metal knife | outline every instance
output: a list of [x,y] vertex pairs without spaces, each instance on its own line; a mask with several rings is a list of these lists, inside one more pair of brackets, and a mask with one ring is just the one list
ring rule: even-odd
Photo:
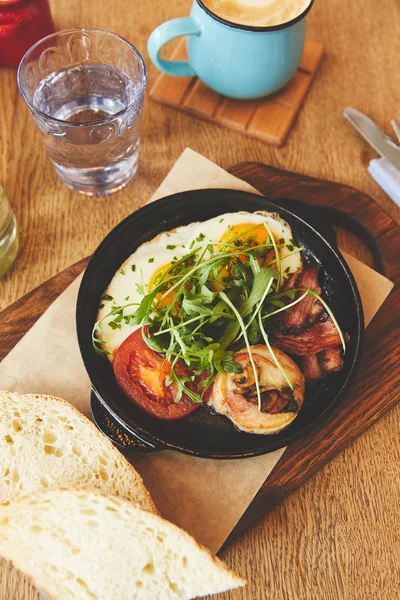
[[349,107],[344,110],[344,116],[365,140],[375,149],[377,153],[384,157],[396,168],[400,171],[400,147],[395,144],[392,139],[383,132],[369,117],[357,110],[351,107]]

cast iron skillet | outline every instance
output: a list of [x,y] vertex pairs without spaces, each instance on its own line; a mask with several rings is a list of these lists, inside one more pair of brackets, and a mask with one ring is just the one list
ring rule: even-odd
[[[84,363],[90,378],[97,403],[102,405],[113,422],[118,424],[129,437],[145,443],[145,448],[159,450],[168,448],[193,455],[211,458],[239,458],[260,455],[288,445],[308,433],[330,413],[343,398],[355,373],[361,354],[364,327],[362,305],[357,287],[350,271],[337,249],[334,231],[329,221],[319,209],[296,200],[283,200],[274,204],[263,197],[239,191],[219,189],[213,190],[206,189],[175,194],[145,206],[128,217],[109,233],[94,253],[84,274],[77,302],[77,330],[79,344]],[[151,239],[161,232],[196,221],[203,221],[227,212],[236,212],[241,210],[250,212],[264,210],[277,213],[290,224],[293,234],[299,245],[305,248],[303,256],[322,265],[320,279],[325,294],[343,330],[350,334],[344,368],[338,373],[330,375],[312,393],[306,392],[305,402],[296,420],[282,432],[270,436],[248,434],[237,431],[228,419],[213,414],[205,407],[179,421],[167,422],[152,418],[134,405],[119,389],[107,359],[97,354],[92,347],[91,335],[101,296],[115,273],[127,257],[133,253],[139,245]],[[99,410],[95,415],[98,420]]]

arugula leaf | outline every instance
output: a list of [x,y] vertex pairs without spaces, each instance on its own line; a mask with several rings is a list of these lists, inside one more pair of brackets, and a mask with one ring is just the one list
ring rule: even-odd
[[144,341],[148,347],[154,351],[159,353],[163,353],[164,349],[163,346],[159,343],[158,339],[153,336],[147,337],[144,333],[142,328],[142,336]]
[[227,348],[230,344],[234,342],[240,330],[240,324],[236,321],[231,321],[227,326],[224,333],[219,340],[219,345],[220,343],[221,348]]
[[260,267],[257,260],[256,259],[251,253],[249,256],[249,264],[250,264],[254,277],[260,271]]
[[242,368],[238,363],[233,360],[224,360],[220,362],[220,364],[223,370],[228,373],[242,373]]
[[217,294],[213,292],[204,285],[202,285],[200,291],[196,294],[196,298],[200,301],[209,304],[213,301]]
[[144,321],[151,311],[152,305],[157,295],[158,291],[157,286],[153,291],[146,295],[142,300],[139,306],[135,312],[133,316],[132,324],[140,324]]
[[201,303],[201,300],[192,300],[184,299],[182,303],[182,307],[189,316],[195,313],[205,316],[213,316],[213,310],[210,308],[208,308]]
[[278,275],[277,269],[267,268],[262,268],[254,277],[253,284],[249,298],[246,300],[240,308],[240,312],[242,317],[246,317],[252,312],[254,307],[258,304],[263,297],[266,289],[271,279],[277,279]]
[[175,399],[175,403],[180,401],[183,393],[187,395],[193,402],[199,403],[203,402],[201,396],[187,387],[185,383],[193,381],[193,377],[181,377],[177,374],[175,368],[174,364],[171,369],[171,373],[166,380],[166,385],[170,385],[172,383],[176,383],[178,388],[177,393]]

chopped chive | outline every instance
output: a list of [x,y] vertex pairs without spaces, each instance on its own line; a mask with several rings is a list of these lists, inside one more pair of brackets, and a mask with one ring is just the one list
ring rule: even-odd
[[172,245],[170,244],[165,247],[169,250],[174,250],[176,247],[176,245]]
[[149,258],[148,261],[149,263],[153,263],[154,262],[154,258]]
[[136,270],[136,265],[134,264],[132,264],[131,267],[132,272],[135,272]]

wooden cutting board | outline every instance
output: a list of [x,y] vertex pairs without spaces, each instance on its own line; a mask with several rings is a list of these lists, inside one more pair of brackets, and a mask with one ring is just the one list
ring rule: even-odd
[[[398,338],[400,327],[400,268],[399,251],[400,227],[368,196],[350,187],[279,170],[255,163],[244,163],[229,169],[231,173],[247,181],[271,199],[286,198],[296,198],[314,205],[329,207],[327,215],[337,225],[338,245],[384,274],[396,284],[394,289],[366,331],[364,352],[359,371],[351,390],[346,399],[322,426],[307,437],[294,444],[288,449],[256,496],[229,538],[228,542],[247,529],[305,482],[381,417],[400,400],[400,380]],[[55,299],[83,270],[88,261],[88,257],[43,284],[0,313],[0,360],[5,356]]]

